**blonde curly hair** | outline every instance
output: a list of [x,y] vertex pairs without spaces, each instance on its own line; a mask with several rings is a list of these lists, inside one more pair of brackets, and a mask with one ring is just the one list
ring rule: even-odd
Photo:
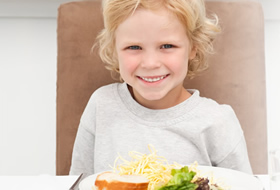
[[115,32],[118,26],[126,19],[135,12],[136,9],[141,9],[156,10],[163,7],[175,15],[185,27],[190,43],[196,50],[196,54],[195,59],[189,60],[187,77],[192,78],[199,73],[207,69],[208,68],[208,64],[206,60],[206,55],[214,53],[213,46],[213,41],[218,33],[220,32],[220,28],[218,24],[218,19],[216,15],[213,15],[213,18],[208,18],[206,15],[204,0],[103,0],[102,6],[103,10],[104,28],[99,34],[96,39],[97,40],[95,46],[99,47],[99,54],[102,61],[106,64],[106,68],[112,72],[112,75],[119,73],[119,65],[115,48]]

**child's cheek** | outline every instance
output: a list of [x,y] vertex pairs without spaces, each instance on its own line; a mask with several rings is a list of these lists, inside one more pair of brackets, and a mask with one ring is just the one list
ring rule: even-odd
[[163,57],[162,60],[163,61],[165,66],[169,68],[169,70],[171,70],[175,72],[180,71],[186,71],[188,67],[188,60],[187,62],[188,58],[187,57],[179,53],[175,54],[174,54],[166,56]]
[[120,54],[119,59],[120,68],[124,70],[122,71],[130,72],[134,72],[138,66],[140,62],[140,56],[135,53],[128,52],[124,52]]

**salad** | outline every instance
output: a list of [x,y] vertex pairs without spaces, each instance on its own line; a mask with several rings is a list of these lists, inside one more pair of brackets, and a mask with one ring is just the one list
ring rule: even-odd
[[208,178],[200,178],[200,177],[195,180],[194,179],[195,175],[196,177],[196,172],[192,171],[189,170],[188,166],[186,166],[179,169],[173,169],[171,170],[171,174],[173,177],[169,180],[167,184],[164,185],[155,189],[156,190],[221,190],[223,189],[217,186],[219,185],[213,184],[209,184],[209,182]]

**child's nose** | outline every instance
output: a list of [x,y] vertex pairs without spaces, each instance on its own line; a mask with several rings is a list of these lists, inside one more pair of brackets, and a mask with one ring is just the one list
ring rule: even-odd
[[152,69],[157,68],[161,66],[161,62],[157,53],[153,51],[149,52],[145,52],[143,55],[141,62],[141,67],[148,69]]

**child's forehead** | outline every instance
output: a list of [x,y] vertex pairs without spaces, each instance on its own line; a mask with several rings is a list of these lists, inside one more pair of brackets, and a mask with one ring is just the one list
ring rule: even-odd
[[163,7],[155,9],[151,9],[140,7],[138,8],[122,22],[121,21],[120,25],[124,22],[128,20],[131,20],[131,23],[139,22],[139,25],[141,21],[143,24],[146,23],[147,19],[151,18],[151,17],[147,18],[149,15],[153,15],[152,17],[155,18],[158,22],[162,23],[162,29],[167,29],[174,26],[174,22],[178,21],[183,25],[184,25],[178,18],[176,14],[167,9],[168,8]]
[[186,29],[184,25],[172,14],[164,10],[157,11],[145,9],[137,9],[134,13],[118,26],[115,34],[119,37],[121,36],[127,39],[131,38],[132,39],[138,38],[140,39],[149,37],[154,40],[163,38],[165,39],[168,37],[175,36],[179,34],[184,35],[182,36],[186,35]]

